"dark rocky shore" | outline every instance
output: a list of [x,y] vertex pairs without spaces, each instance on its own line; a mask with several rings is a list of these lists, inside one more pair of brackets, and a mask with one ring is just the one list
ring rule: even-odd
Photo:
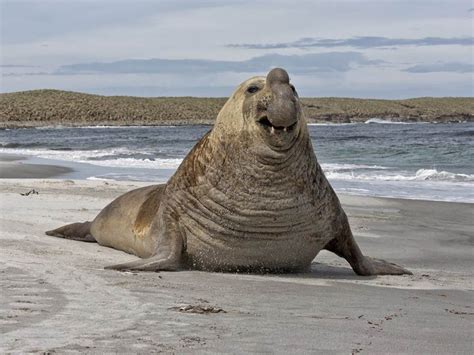
[[[35,90],[21,92],[0,94],[0,128],[31,127],[53,125],[74,126],[97,125],[151,125],[212,124],[226,98],[167,97],[147,98],[120,96],[103,96],[55,90]],[[400,100],[358,99],[350,98],[301,98],[308,122],[342,123],[363,122],[371,118],[408,122],[462,122],[474,120],[474,98],[469,97],[432,98],[431,97]]]

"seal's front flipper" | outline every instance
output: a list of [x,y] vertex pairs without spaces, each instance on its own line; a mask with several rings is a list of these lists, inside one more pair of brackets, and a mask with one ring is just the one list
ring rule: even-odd
[[380,259],[373,258],[365,256],[365,263],[370,263],[373,274],[371,275],[401,275],[405,274],[412,275],[412,272],[396,264]]
[[109,269],[123,271],[131,270],[138,271],[177,271],[180,267],[180,262],[177,258],[173,257],[164,258],[158,257],[152,257],[150,258],[137,260],[132,262],[114,265],[108,266],[104,269]]
[[127,270],[144,271],[175,271],[181,268],[183,259],[183,253],[184,249],[183,240],[179,233],[175,232],[175,229],[171,228],[164,228],[161,232],[158,238],[158,244],[155,255],[149,258],[121,264],[108,266],[104,268],[123,271]]
[[75,223],[69,224],[53,230],[47,231],[44,233],[47,235],[61,238],[74,240],[88,242],[96,242],[95,238],[90,233],[91,222],[87,221],[82,223]]
[[363,255],[358,246],[351,232],[347,219],[343,222],[343,226],[340,233],[338,233],[337,237],[330,241],[324,248],[347,260],[356,274],[363,276],[384,275],[394,275],[413,274],[408,270],[395,264],[379,259],[371,258]]

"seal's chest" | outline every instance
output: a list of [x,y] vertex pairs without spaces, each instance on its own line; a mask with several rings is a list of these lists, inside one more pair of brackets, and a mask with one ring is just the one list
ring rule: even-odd
[[294,198],[289,197],[265,203],[261,200],[256,200],[251,203],[245,203],[233,204],[204,198],[200,203],[186,211],[179,223],[185,235],[187,253],[195,268],[211,269],[259,268],[272,269],[288,269],[301,268],[307,266],[325,244],[315,232],[312,215],[314,211],[310,200],[301,196]]

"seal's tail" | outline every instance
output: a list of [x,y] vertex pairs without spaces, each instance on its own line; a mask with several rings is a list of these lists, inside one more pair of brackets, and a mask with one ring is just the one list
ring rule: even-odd
[[96,242],[95,238],[94,238],[90,232],[91,222],[87,221],[82,223],[74,223],[66,225],[56,229],[44,232],[47,235],[62,238],[80,241],[89,242]]

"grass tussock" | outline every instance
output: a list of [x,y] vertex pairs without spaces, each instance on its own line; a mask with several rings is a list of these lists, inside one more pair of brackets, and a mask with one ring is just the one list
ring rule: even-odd
[[[53,125],[73,126],[96,125],[149,125],[212,124],[219,111],[225,102],[226,98],[169,97],[145,98],[121,96],[103,96],[56,90],[35,90],[21,92],[0,94],[0,127],[21,127]],[[301,98],[308,122],[330,122],[334,123],[363,122],[371,117],[399,121],[450,122],[472,121],[474,117],[474,98],[432,98],[428,97],[402,100],[387,100],[340,98]]]

